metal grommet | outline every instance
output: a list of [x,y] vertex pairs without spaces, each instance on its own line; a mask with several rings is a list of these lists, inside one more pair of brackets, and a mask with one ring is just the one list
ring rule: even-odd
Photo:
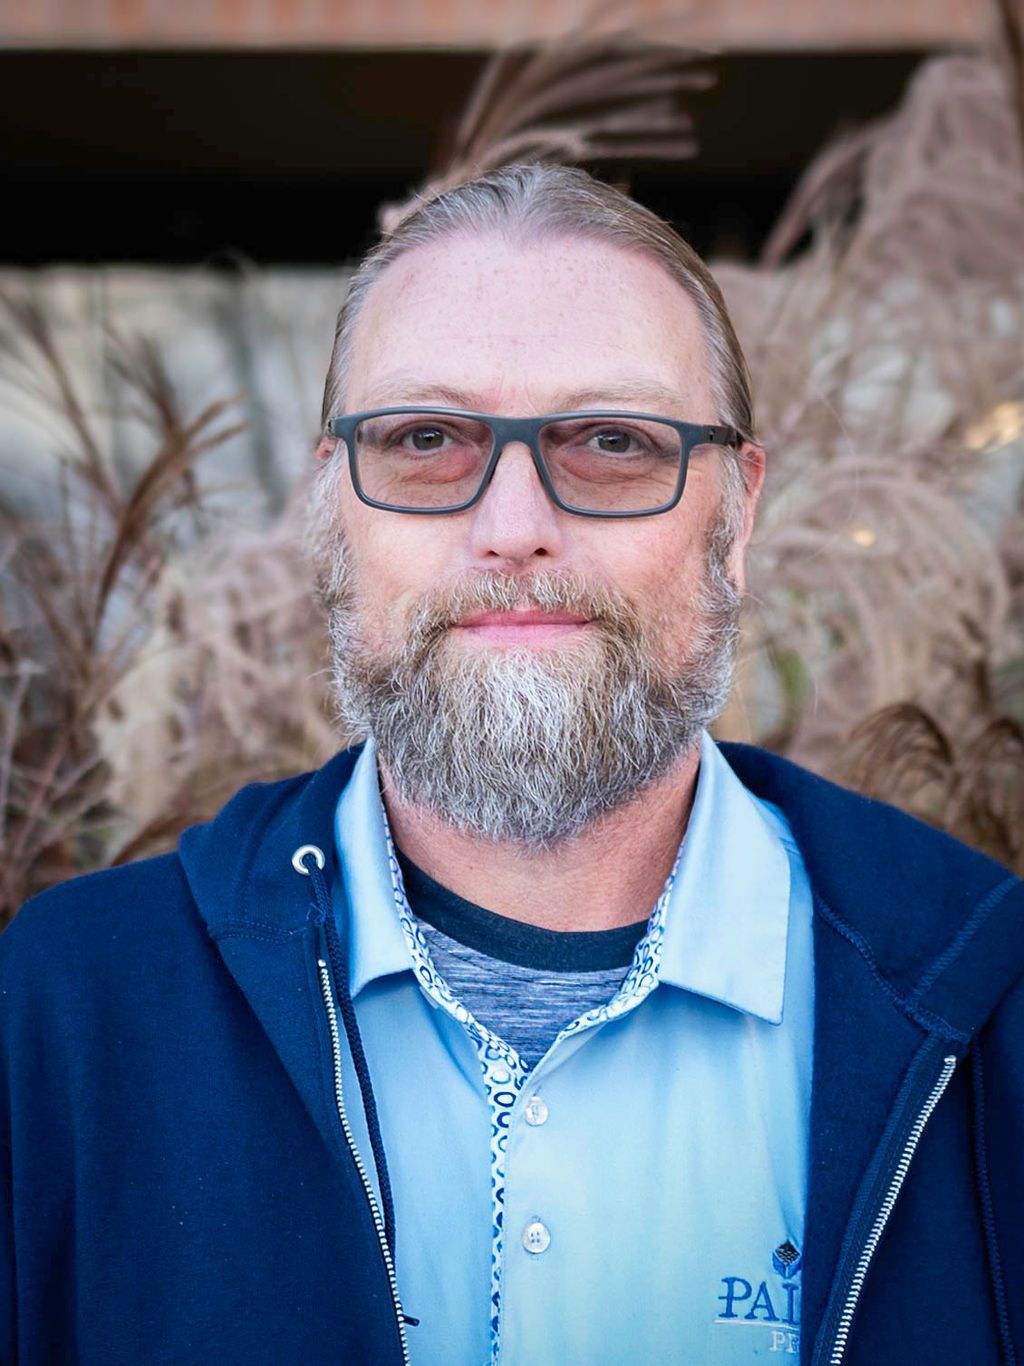
[[303,861],[307,856],[312,856],[319,870],[324,870],[326,863],[325,855],[319,847],[311,844],[307,844],[300,847],[293,853],[291,862],[295,870],[305,876],[310,876],[310,871],[305,865]]

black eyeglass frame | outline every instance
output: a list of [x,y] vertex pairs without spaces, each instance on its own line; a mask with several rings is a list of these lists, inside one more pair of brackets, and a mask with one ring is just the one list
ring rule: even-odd
[[[527,445],[544,489],[555,506],[570,514],[589,517],[618,519],[656,515],[670,511],[679,503],[686,481],[690,453],[698,446],[707,444],[732,448],[740,443],[739,433],[733,427],[709,424],[696,424],[641,412],[616,410],[584,410],[531,417],[503,417],[466,410],[425,405],[406,405],[374,409],[330,418],[326,426],[331,435],[345,442],[353,488],[361,501],[377,509],[417,515],[446,515],[467,510],[478,502],[488,487],[502,453],[509,443],[518,442]],[[680,462],[676,488],[670,500],[651,509],[601,512],[576,507],[563,501],[555,489],[539,446],[540,431],[550,424],[580,418],[646,420],[660,423],[677,431],[681,443]],[[438,508],[405,506],[382,502],[369,496],[360,484],[355,451],[355,431],[359,424],[373,418],[405,414],[473,419],[487,426],[492,434],[492,447],[477,490],[472,497],[460,504]]]

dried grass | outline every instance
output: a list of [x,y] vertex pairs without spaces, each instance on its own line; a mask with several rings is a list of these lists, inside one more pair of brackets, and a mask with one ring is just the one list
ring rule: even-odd
[[1007,717],[988,722],[967,739],[953,739],[923,708],[905,703],[879,710],[856,727],[849,738],[838,775],[859,791],[888,801],[970,843],[976,845],[1011,867],[1020,867],[1024,856],[1024,729]]
[[[766,248],[760,269],[719,269],[751,361],[772,474],[751,567],[757,595],[748,623],[747,687],[730,713],[732,726],[846,782],[898,802],[1021,868],[1024,853],[1001,813],[1020,813],[1024,787],[1019,738],[1024,709],[1024,175],[1017,86],[998,63],[978,57],[949,57],[922,66],[896,115],[829,151],[809,170]],[[940,798],[936,796],[934,737],[946,746]]]
[[105,444],[96,415],[88,409],[46,316],[28,296],[0,295],[0,306],[17,342],[2,355],[7,374],[38,390],[60,421],[61,449],[55,461],[56,516],[38,524],[11,506],[0,506],[0,554],[4,567],[0,609],[0,920],[29,894],[73,872],[108,862],[120,828],[132,821],[131,806],[121,811],[111,799],[109,772],[95,724],[148,637],[154,589],[183,544],[194,538],[199,509],[191,473],[197,459],[238,431],[229,400],[211,403],[187,417],[154,345],[110,335],[106,347],[107,377],[120,402],[134,404],[151,437],[138,469],[126,475]]
[[[152,629],[146,641],[96,716],[95,731],[107,763],[110,800],[120,809],[132,811],[137,829],[112,856],[116,863],[161,848],[180,825],[209,817],[244,782],[270,780],[321,764],[339,746],[338,732],[330,722],[325,683],[326,641],[299,546],[304,499],[299,499],[268,531],[232,535],[168,566],[155,595]],[[179,813],[168,825],[167,810]]]
[[379,218],[382,231],[389,234],[424,199],[502,165],[540,160],[584,165],[684,159],[697,153],[694,118],[686,102],[713,83],[714,76],[703,55],[681,46],[677,38],[685,24],[686,10],[655,20],[640,15],[638,7],[619,0],[606,0],[593,8],[584,23],[539,45],[514,45],[500,51],[488,62],[434,174],[407,202],[382,207]]

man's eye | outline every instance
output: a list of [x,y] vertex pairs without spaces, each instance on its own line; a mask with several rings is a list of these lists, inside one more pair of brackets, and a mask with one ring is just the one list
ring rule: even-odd
[[437,427],[421,427],[407,433],[406,441],[415,450],[421,452],[432,452],[441,449],[445,440],[445,433]]
[[607,429],[594,434],[591,439],[597,449],[605,453],[619,455],[628,453],[634,448],[635,444],[632,434],[621,429]]

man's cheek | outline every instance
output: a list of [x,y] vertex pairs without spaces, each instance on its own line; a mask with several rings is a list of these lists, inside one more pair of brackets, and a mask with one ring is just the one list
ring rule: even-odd
[[387,596],[389,590],[385,586],[362,600],[361,608],[362,632],[364,639],[372,650],[390,655],[408,639],[416,604],[394,596]]

